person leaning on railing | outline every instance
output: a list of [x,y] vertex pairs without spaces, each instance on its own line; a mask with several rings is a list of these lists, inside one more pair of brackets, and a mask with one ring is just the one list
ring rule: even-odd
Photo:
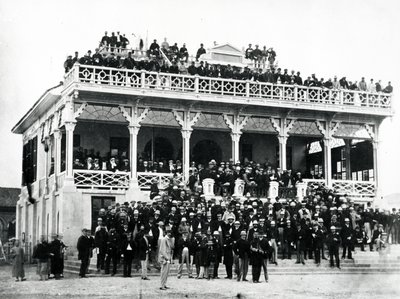
[[[370,98],[364,93],[392,93],[393,89],[389,81],[388,85],[383,91],[379,81],[372,85],[367,85],[362,79],[360,83],[356,82],[347,82],[346,76],[339,80],[318,80],[314,74],[308,79],[303,82],[300,76],[300,71],[295,76],[293,70],[291,76],[287,72],[281,73],[281,68],[277,68],[274,64],[276,52],[271,48],[266,51],[269,64],[267,68],[260,69],[263,56],[263,52],[258,53],[258,48],[252,49],[250,44],[246,52],[246,56],[255,62],[254,69],[217,65],[211,65],[206,62],[201,61],[196,68],[194,60],[188,68],[187,67],[188,52],[185,45],[179,50],[176,42],[168,51],[164,50],[164,53],[170,61],[165,60],[161,55],[160,48],[155,39],[147,52],[149,58],[135,62],[131,54],[121,53],[123,36],[119,35],[115,36],[113,33],[109,40],[110,48],[107,54],[101,51],[108,48],[96,49],[96,54],[92,58],[89,52],[84,56],[79,58],[77,51],[71,65],[71,56],[64,63],[65,72],[69,72],[74,63],[78,62],[83,65],[104,66],[114,68],[135,69],[156,72],[187,75],[198,75],[202,77],[221,78],[240,80],[249,80],[254,82],[304,86],[339,90],[361,91],[361,94],[348,93],[344,99],[344,104],[353,104],[358,98],[361,102],[361,105],[366,106],[370,100],[378,100],[385,105],[391,101],[387,98]],[[321,93],[321,99],[317,92],[309,93],[305,90],[300,90],[297,94],[298,100],[303,101],[309,98],[314,101],[330,101],[333,105],[340,97],[336,94],[332,94],[331,98],[327,98],[327,93]],[[105,74],[97,83],[107,84],[108,80],[116,80],[115,84],[124,84],[116,77]],[[287,97],[296,96],[289,89],[282,90],[278,95]],[[209,81],[200,79],[201,89],[210,90]],[[198,50],[196,57],[197,62],[200,57],[205,51],[202,45]],[[83,77],[84,75],[80,74],[82,82],[90,82],[90,78]],[[211,84],[211,91],[218,85]],[[94,73],[99,74],[101,69],[96,69]],[[239,94],[244,94],[244,92],[239,92]],[[117,57],[114,52],[118,53]],[[183,68],[187,68],[186,72]],[[179,85],[175,87],[183,87]]]

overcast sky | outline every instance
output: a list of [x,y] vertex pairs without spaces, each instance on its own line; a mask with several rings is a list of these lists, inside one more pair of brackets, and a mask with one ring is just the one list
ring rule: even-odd
[[[349,80],[359,80],[362,76],[382,81],[384,85],[391,80],[396,94],[400,84],[399,76],[400,56],[400,1],[392,0],[336,0],[332,1],[318,0],[255,0],[150,1],[104,1],[100,0],[92,1],[43,1],[10,1],[0,0],[0,135],[2,139],[0,150],[0,186],[18,187],[20,183],[22,137],[11,133],[11,129],[47,88],[58,84],[63,78],[63,63],[67,55],[77,51],[83,53],[96,47],[105,30],[122,32],[136,45],[135,36],[151,41],[154,37],[161,41],[166,36],[169,42],[185,43],[193,55],[201,42],[208,48],[215,42],[222,43],[228,42],[240,49],[251,43],[274,48],[277,52],[277,59],[281,67],[300,71],[303,78],[312,73],[327,79],[336,75],[340,77],[346,75]],[[399,191],[398,176],[400,161],[398,150],[400,143],[400,119],[398,113],[394,118],[385,120],[381,134],[381,181],[384,195]],[[395,97],[395,109],[399,111],[399,100]]]

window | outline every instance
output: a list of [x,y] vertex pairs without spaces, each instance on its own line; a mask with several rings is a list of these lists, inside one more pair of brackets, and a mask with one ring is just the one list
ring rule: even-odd
[[23,185],[27,185],[29,183],[35,182],[37,178],[37,137],[35,137],[27,142],[23,147],[23,178],[22,183]]

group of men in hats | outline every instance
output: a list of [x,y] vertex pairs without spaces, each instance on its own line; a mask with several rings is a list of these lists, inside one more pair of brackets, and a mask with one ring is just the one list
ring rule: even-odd
[[[196,192],[190,194],[183,192],[183,185],[167,189],[166,193],[154,196],[153,200],[145,202],[133,201],[113,205],[101,210],[93,244],[82,236],[78,242],[83,244],[80,256],[85,258],[80,276],[85,276],[85,270],[90,253],[85,249],[98,247],[98,269],[102,269],[102,262],[105,258],[105,272],[108,273],[107,261],[113,260],[113,270],[112,274],[116,274],[116,266],[122,256],[124,264],[124,276],[131,276],[131,265],[141,261],[142,279],[147,279],[146,268],[152,266],[161,270],[161,288],[165,289],[172,260],[178,260],[178,279],[187,271],[188,277],[218,279],[218,270],[221,263],[225,266],[226,278],[247,281],[248,265],[252,264],[252,279],[255,283],[260,281],[261,270],[264,270],[264,279],[268,282],[267,263],[278,265],[279,258],[290,260],[295,252],[296,263],[303,264],[310,258],[319,267],[321,260],[329,258],[331,267],[340,267],[339,248],[343,249],[342,258],[351,258],[356,246],[360,246],[362,251],[368,244],[371,250],[379,250],[385,245],[384,232],[390,229],[391,216],[379,210],[374,210],[370,207],[357,206],[350,198],[336,196],[328,189],[310,189],[307,197],[302,201],[281,199],[262,201],[247,194],[245,198],[226,197],[206,199],[204,195]],[[183,195],[176,197],[174,193]]]

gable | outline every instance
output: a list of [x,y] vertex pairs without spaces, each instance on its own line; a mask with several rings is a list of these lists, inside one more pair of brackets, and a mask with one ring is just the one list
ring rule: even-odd
[[226,52],[231,52],[231,54],[243,55],[242,51],[235,47],[229,44],[225,44],[214,47],[209,51],[211,52],[217,52],[221,51]]

